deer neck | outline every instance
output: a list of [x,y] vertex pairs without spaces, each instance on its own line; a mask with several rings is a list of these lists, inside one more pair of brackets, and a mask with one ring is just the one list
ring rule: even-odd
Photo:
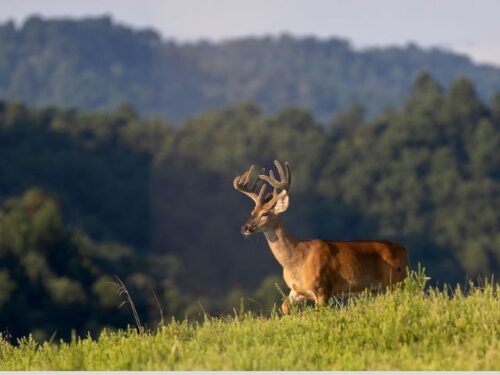
[[278,220],[276,225],[272,228],[263,232],[267,240],[272,253],[283,268],[295,267],[300,260],[300,255],[296,249],[298,241],[286,231],[282,223]]

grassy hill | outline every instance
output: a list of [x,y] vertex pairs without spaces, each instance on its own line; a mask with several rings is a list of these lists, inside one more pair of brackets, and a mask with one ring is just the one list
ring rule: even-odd
[[22,339],[17,347],[0,340],[0,370],[216,370],[461,370],[500,370],[500,306],[499,285],[488,283],[480,287],[469,284],[466,291],[460,288],[430,289],[422,293],[425,281],[422,274],[414,274],[403,286],[394,292],[376,296],[365,294],[344,304],[337,304],[319,309],[303,308],[288,316],[280,317],[275,312],[266,317],[235,310],[234,316],[216,318],[206,317],[204,322],[198,324],[174,321],[144,334],[139,334],[134,330],[115,332],[104,331],[98,340],[74,338],[70,343],[45,343],[40,345],[30,338]]
[[110,297],[117,293],[109,281],[116,274],[129,287],[145,323],[157,322],[157,304],[151,291],[155,291],[166,314],[182,319],[199,313],[199,301],[210,314],[229,314],[242,297],[254,301],[247,307],[253,311],[269,310],[279,297],[272,283],[282,280],[282,270],[270,251],[263,234],[244,240],[239,231],[252,209],[249,201],[233,190],[231,181],[252,163],[269,169],[274,159],[290,161],[294,180],[291,209],[282,217],[286,226],[297,238],[354,239],[388,239],[402,243],[410,250],[410,264],[424,263],[434,283],[457,283],[467,278],[487,277],[500,271],[500,142],[500,94],[490,107],[480,100],[471,81],[458,80],[446,91],[425,73],[415,81],[409,99],[401,111],[389,111],[372,122],[360,121],[357,109],[338,117],[334,129],[323,128],[309,112],[290,107],[271,117],[249,104],[204,114],[171,129],[165,122],[143,119],[126,105],[112,112],[88,112],[50,108],[37,109],[12,102],[0,103],[0,330],[18,338],[31,332],[36,339],[69,338],[73,328],[78,334],[97,334],[104,327],[125,328],[128,315],[116,314]]
[[473,80],[483,99],[489,99],[493,93],[500,90],[500,68],[475,64],[466,56],[439,49],[424,49],[414,45],[399,47],[356,50],[345,40],[334,38],[323,40],[312,38],[298,38],[287,35],[236,39],[220,43],[202,42],[184,44],[162,38],[157,32],[147,29],[134,29],[117,23],[106,17],[77,20],[31,17],[20,27],[8,22],[0,26],[0,98],[17,100],[36,105],[53,105],[86,109],[112,109],[125,100],[145,114],[158,115],[176,122],[199,113],[243,101],[253,101],[266,111],[275,112],[292,105],[302,106],[324,122],[330,120],[332,113],[349,108],[356,103],[365,106],[370,114],[378,114],[388,105],[401,105],[418,71],[427,70],[445,87],[463,74]]

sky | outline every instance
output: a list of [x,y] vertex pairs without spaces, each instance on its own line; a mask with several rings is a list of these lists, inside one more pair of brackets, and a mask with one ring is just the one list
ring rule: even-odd
[[0,23],[12,19],[19,25],[29,16],[35,14],[47,17],[67,17],[80,18],[88,16],[111,15],[116,22],[142,28],[147,27],[156,29],[163,37],[186,41],[205,39],[217,41],[232,38],[246,36],[276,35],[286,32],[297,36],[340,37],[347,39],[357,48],[405,45],[411,42],[424,47],[439,47],[467,54],[476,62],[500,65],[500,0],[494,0],[298,0],[0,0]]

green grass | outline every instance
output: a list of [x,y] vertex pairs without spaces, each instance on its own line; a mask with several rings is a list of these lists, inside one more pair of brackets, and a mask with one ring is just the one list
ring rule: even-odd
[[98,340],[74,338],[70,343],[50,343],[38,344],[31,338],[22,339],[16,347],[0,339],[0,370],[207,370],[397,370],[500,370],[500,306],[499,285],[489,283],[482,287],[469,285],[466,293],[457,288],[448,292],[432,289],[422,292],[424,281],[421,275],[414,274],[403,286],[394,292],[375,296],[365,294],[343,306],[333,306],[316,309],[303,308],[288,316],[260,317],[247,313],[225,318],[207,318],[204,323],[172,322],[156,330],[141,335],[132,329],[120,332],[102,332]]

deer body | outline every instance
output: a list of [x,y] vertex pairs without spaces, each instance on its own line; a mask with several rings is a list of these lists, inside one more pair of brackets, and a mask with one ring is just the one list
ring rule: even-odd
[[[282,181],[275,180],[272,170],[269,176],[263,175],[263,169],[257,177],[253,175],[253,165],[243,176],[235,178],[234,187],[252,198],[257,203],[250,218],[242,228],[242,233],[246,236],[259,231],[264,233],[273,254],[283,268],[283,276],[286,284],[291,289],[290,294],[281,307],[283,313],[288,313],[291,304],[307,299],[312,300],[317,304],[325,303],[331,296],[361,292],[366,289],[383,289],[403,280],[408,266],[408,255],[405,247],[396,243],[378,240],[368,241],[330,241],[318,239],[308,240],[297,240],[286,231],[277,216],[288,208],[289,198],[288,193],[291,181],[291,176],[288,164],[286,162],[286,175],[280,164],[275,161]],[[266,185],[261,181],[269,182],[275,188],[271,196],[265,196]],[[260,186],[258,196],[255,191]]]

